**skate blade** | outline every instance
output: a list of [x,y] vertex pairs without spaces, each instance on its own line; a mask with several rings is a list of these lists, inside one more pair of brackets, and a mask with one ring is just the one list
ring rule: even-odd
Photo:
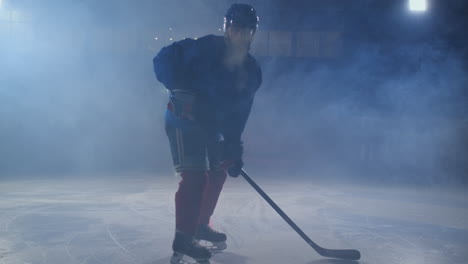
[[221,252],[227,248],[227,245],[225,241],[221,242],[211,242],[204,240],[199,240],[200,245],[201,245],[207,248],[211,252],[216,254]]
[[210,264],[210,261],[207,259],[194,259],[184,255],[184,254],[176,252],[174,252],[170,260],[170,264]]

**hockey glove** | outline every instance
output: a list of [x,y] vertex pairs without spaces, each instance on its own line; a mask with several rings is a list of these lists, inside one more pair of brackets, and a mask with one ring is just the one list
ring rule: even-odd
[[238,177],[241,173],[244,164],[242,160],[243,159],[237,160],[239,161],[234,162],[232,166],[227,169],[229,176],[234,177]]
[[231,177],[238,177],[240,174],[244,164],[242,159],[244,148],[243,149],[243,144],[242,142],[232,143],[228,142],[224,142],[223,146],[224,148],[223,158],[224,160],[223,164],[225,169],[227,169],[228,173]]

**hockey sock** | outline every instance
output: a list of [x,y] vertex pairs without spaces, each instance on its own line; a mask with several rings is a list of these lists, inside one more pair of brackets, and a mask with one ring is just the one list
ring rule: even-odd
[[208,177],[207,185],[205,189],[203,199],[200,216],[199,220],[199,224],[209,224],[211,215],[212,215],[216,206],[221,191],[226,180],[227,176],[226,170],[221,170],[217,171],[208,171]]
[[179,188],[175,195],[176,219],[176,229],[188,235],[193,236],[195,235],[198,223],[203,196],[207,181],[207,173],[204,171],[185,171],[180,173],[182,179],[179,183]]

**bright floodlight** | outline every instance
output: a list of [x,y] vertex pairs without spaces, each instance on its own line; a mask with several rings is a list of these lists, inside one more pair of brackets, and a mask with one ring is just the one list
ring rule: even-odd
[[409,0],[409,7],[411,11],[426,11],[427,7],[427,0]]

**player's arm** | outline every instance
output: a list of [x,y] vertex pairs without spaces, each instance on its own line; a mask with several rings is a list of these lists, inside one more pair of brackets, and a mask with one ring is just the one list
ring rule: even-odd
[[154,57],[153,61],[154,71],[157,79],[164,84],[166,88],[170,90],[181,89],[187,85],[188,79],[188,72],[190,61],[194,55],[194,51],[195,40],[191,39],[184,39],[184,40],[176,42],[161,49],[161,51]]
[[236,112],[232,113],[227,118],[227,123],[222,131],[224,139],[227,144],[241,144],[241,136],[245,128],[248,119],[250,114],[254,99],[252,98],[240,112]]
[[254,99],[255,94],[261,84],[262,80],[262,75],[259,67],[256,68],[257,83],[255,88],[255,92],[253,93],[251,98],[247,101],[245,106],[238,111],[233,112],[227,119],[227,122],[224,127],[222,133],[223,133],[225,149],[225,158],[232,161],[233,165],[228,170],[230,176],[237,177],[240,173],[243,166],[243,143],[241,138],[251,111],[253,105]]

